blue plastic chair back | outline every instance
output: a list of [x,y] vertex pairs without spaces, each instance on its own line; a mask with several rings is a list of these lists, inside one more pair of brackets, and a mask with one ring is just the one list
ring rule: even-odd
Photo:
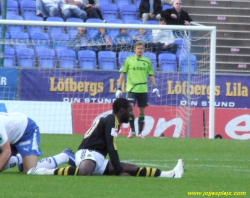
[[98,62],[101,69],[106,70],[115,70],[117,68],[116,53],[111,51],[100,51],[98,54]]
[[96,53],[94,51],[88,50],[82,50],[78,52],[78,57],[79,67],[83,69],[96,69]]
[[173,72],[177,71],[177,64],[176,55],[169,53],[162,53],[164,54],[160,54],[158,55],[159,67],[160,67],[162,71],[169,72]]

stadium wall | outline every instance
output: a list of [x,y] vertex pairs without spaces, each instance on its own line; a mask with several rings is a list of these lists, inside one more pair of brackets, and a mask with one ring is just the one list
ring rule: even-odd
[[[58,70],[47,70],[22,69],[19,71],[15,68],[0,68],[0,111],[15,112],[20,112],[26,114],[37,122],[40,127],[42,133],[70,133],[84,134],[95,119],[102,113],[110,111],[112,101],[115,100],[115,81],[118,77],[120,73],[110,71],[106,72],[102,71],[74,71],[74,75],[71,75],[73,71],[65,71],[63,76],[60,70],[60,77],[65,89],[59,89],[57,75]],[[216,105],[215,134],[220,134],[223,138],[234,139],[250,139],[250,104],[249,100],[250,76],[226,75],[216,75]],[[182,101],[176,106],[171,106],[166,103],[163,109],[154,98],[151,98],[151,102],[147,110],[146,123],[149,118],[154,124],[149,126],[145,125],[145,134],[149,136],[159,136],[163,131],[165,137],[180,137],[179,130],[185,130],[186,125],[185,120],[165,113],[170,108],[178,108],[187,102]],[[205,111],[205,117],[208,117],[209,85],[204,85],[206,92],[202,94],[199,87],[194,87],[194,94],[199,94],[199,99],[191,104],[195,107],[195,110],[198,118],[202,119]],[[163,82],[159,86],[161,90],[166,90],[167,94],[174,94],[181,98],[184,93],[178,92],[176,87],[178,79],[176,81],[168,82],[170,81]],[[191,134],[191,138],[203,138],[203,122],[202,120],[195,124],[198,129],[199,133]],[[85,81],[89,82],[89,90],[76,89],[84,80],[78,77],[83,76]],[[88,109],[92,113],[86,112],[90,121],[84,121],[84,114],[76,113],[81,109]],[[121,135],[127,134],[128,130],[128,125],[123,125]],[[165,79],[161,75],[165,74],[157,74],[155,78]],[[185,86],[184,80],[180,85]],[[67,76],[75,76],[70,78]]]

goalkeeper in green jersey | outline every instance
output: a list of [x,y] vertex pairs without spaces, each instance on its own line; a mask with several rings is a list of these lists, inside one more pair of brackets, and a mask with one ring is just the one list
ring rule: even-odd
[[[127,73],[127,77],[126,90],[127,94],[126,98],[132,103],[134,104],[133,107],[136,103],[139,109],[138,130],[138,138],[146,138],[142,134],[144,124],[145,116],[145,107],[148,106],[148,84],[147,79],[149,75],[150,82],[153,86],[153,93],[156,93],[157,96],[160,97],[159,91],[157,88],[154,75],[155,75],[152,66],[151,60],[143,55],[145,49],[145,45],[141,42],[137,42],[134,46],[135,55],[127,58],[124,64],[120,70],[121,73],[117,83],[116,99],[117,98],[121,97],[122,93],[121,87]],[[131,129],[128,135],[128,138],[131,138],[135,136],[134,113],[130,117],[129,121]]]

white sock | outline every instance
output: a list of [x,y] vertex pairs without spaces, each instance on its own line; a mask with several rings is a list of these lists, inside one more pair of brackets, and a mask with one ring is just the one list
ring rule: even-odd
[[60,154],[50,157],[46,158],[44,158],[38,161],[37,166],[37,168],[44,168],[51,169],[56,168],[61,165],[65,163],[68,163],[69,159],[69,156],[68,155],[64,153],[60,153]]
[[159,177],[162,177],[173,178],[175,173],[172,169],[171,171],[162,171]]
[[15,167],[16,166],[20,164],[22,164],[22,158],[20,154],[15,155],[17,156],[11,156],[4,168],[4,170]]

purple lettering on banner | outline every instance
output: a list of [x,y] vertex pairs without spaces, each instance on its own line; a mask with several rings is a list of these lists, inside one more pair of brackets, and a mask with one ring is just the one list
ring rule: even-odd
[[[76,70],[72,71],[62,70],[38,70],[22,69],[20,72],[20,100],[41,101],[58,101],[73,102],[96,103],[112,103],[115,99],[116,83],[120,73],[113,71],[82,71]],[[209,107],[209,95],[210,93],[209,80],[205,82],[200,82],[200,77],[197,75],[191,75],[190,96],[187,96],[187,79],[187,74],[176,75],[176,74],[157,73],[155,77],[156,77],[157,86],[160,91],[161,98],[152,93],[152,86],[149,86],[149,105],[186,106],[190,97],[191,106],[196,107]],[[215,100],[215,107],[226,108],[250,108],[250,99],[249,95],[250,83],[250,76],[224,75],[216,75]],[[209,79],[209,73],[205,78]],[[126,97],[125,92],[122,97]],[[123,92],[125,91],[123,86]]]

